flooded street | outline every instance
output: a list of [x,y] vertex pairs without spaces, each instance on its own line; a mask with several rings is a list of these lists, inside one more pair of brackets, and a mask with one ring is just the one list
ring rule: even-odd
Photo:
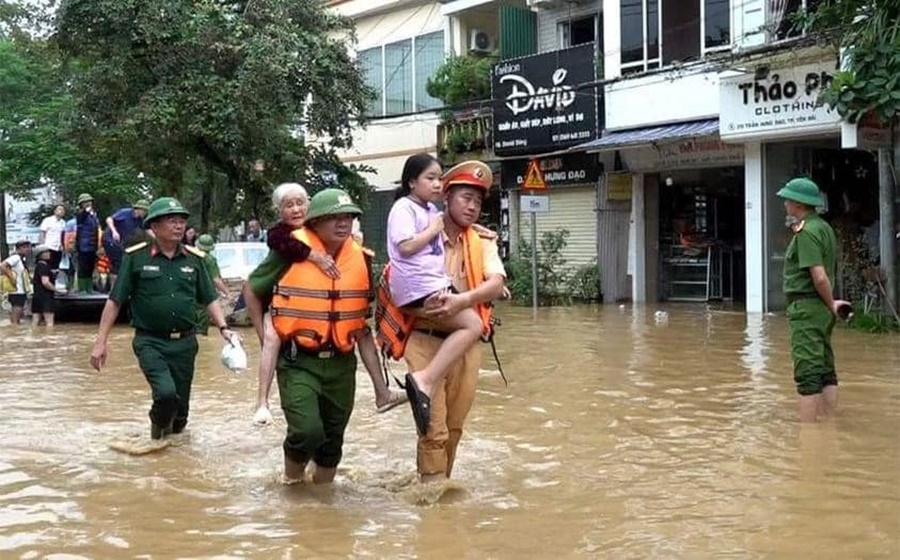
[[279,482],[284,421],[275,404],[276,426],[252,427],[258,349],[248,329],[252,371],[237,375],[225,370],[219,360],[220,340],[202,339],[189,430],[167,449],[141,457],[111,451],[111,442],[148,431],[149,391],[130,350],[131,330],[120,326],[110,338],[111,360],[101,375],[89,371],[88,359],[95,328],[89,325],[58,325],[52,334],[0,326],[0,411],[0,558],[216,558],[635,558],[898,558],[900,547],[900,338],[837,330],[835,340],[841,386],[841,414],[836,422],[800,429],[796,420],[785,319],[670,305],[665,321],[654,317],[655,308],[605,307],[542,309],[534,322],[530,309],[502,307],[497,346],[511,386],[505,389],[487,347],[477,401],[461,446],[454,482],[432,496],[413,483],[415,432],[408,406],[381,416],[375,413],[371,385],[360,371],[356,406],[348,431],[344,458],[334,487],[282,486]]

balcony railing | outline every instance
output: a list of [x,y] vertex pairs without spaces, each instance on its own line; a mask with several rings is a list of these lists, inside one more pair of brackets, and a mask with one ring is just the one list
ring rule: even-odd
[[485,152],[489,152],[492,144],[492,114],[489,100],[469,108],[444,112],[442,121],[437,127],[437,149],[440,159],[449,164],[455,163],[464,154],[469,155],[476,154],[483,159]]

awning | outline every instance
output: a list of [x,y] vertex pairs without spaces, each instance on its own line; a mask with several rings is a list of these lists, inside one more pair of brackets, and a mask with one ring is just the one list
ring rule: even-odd
[[569,151],[584,151],[593,152],[645,145],[662,142],[675,141],[684,139],[718,134],[719,126],[719,119],[712,119],[665,125],[612,132],[590,142],[572,147]]

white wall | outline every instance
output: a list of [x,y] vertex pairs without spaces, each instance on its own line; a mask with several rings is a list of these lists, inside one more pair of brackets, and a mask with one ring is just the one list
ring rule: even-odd
[[648,126],[659,124],[719,117],[719,99],[718,78],[714,71],[698,73],[688,67],[687,69],[626,80],[606,86],[605,115],[606,129],[613,130]]
[[[410,115],[376,119],[369,122],[367,126],[354,131],[353,149],[339,153],[345,163],[365,164],[376,169],[376,173],[367,175],[368,180],[379,190],[394,188],[393,182],[399,181],[403,164],[408,156],[420,152],[434,153],[436,149],[436,126],[440,122],[435,111]],[[405,2],[398,0],[360,0],[336,5],[335,10],[351,16],[358,13],[368,14],[356,19],[358,51],[405,39],[445,29],[445,19],[441,16],[440,4],[433,2]]]
[[366,177],[379,190],[396,188],[393,182],[399,181],[403,164],[408,156],[420,152],[428,152],[434,154],[436,150],[436,128],[440,120],[435,112],[431,112],[370,121],[365,129],[357,129],[354,133],[354,145],[351,150],[340,153],[341,159],[346,163],[364,164],[375,168],[377,172]]

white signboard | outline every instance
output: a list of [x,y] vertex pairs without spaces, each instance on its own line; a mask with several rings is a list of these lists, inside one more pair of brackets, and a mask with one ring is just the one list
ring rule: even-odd
[[545,213],[549,212],[549,196],[522,195],[520,198],[520,212],[524,212]]
[[838,114],[819,101],[819,95],[833,80],[834,64],[821,63],[792,68],[774,69],[764,78],[758,79],[752,74],[720,78],[720,137],[724,140],[743,140],[790,136],[824,132],[838,132],[840,119]]

